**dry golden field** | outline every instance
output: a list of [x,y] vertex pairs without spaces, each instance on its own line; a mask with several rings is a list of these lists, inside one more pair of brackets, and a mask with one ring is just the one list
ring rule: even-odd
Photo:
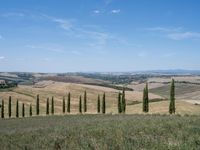
[[[67,100],[67,93],[70,92],[71,94],[71,114],[78,114],[79,96],[81,95],[83,96],[84,91],[87,91],[87,97],[88,113],[93,114],[97,112],[97,99],[98,93],[102,97],[103,93],[106,92],[106,113],[117,113],[117,98],[119,90],[114,89],[100,86],[92,85],[80,84],[59,82],[49,81],[41,81],[32,86],[28,85],[20,85],[16,88],[10,89],[12,90],[0,92],[0,98],[5,100],[5,112],[7,112],[8,97],[12,95],[12,115],[15,116],[15,110],[16,100],[18,99],[20,103],[20,108],[23,102],[25,103],[26,115],[30,114],[29,113],[29,105],[32,104],[33,108],[33,114],[35,114],[35,110],[36,96],[38,93],[40,96],[40,111],[42,115],[45,115],[46,109],[46,99],[49,98],[51,99],[54,95],[55,105],[55,114],[62,114],[62,100],[64,96]],[[127,114],[138,114],[142,113],[142,98],[143,94],[141,90],[145,85],[141,84],[138,90],[132,91],[126,91],[127,107]],[[159,94],[159,87],[150,84],[150,89],[152,89],[153,93],[149,93],[150,100],[159,100],[154,102],[150,103],[150,113],[168,113],[168,108],[169,102],[166,100],[160,101],[160,99],[166,99],[166,95],[162,97],[162,94]],[[192,104],[187,102],[187,100],[183,98],[186,101],[181,101],[180,96],[178,96],[177,103],[177,113],[182,114],[200,114],[200,106]],[[168,94],[167,87],[168,89],[168,85],[164,85],[166,86],[162,86],[161,92]],[[162,90],[166,90],[165,92]]]

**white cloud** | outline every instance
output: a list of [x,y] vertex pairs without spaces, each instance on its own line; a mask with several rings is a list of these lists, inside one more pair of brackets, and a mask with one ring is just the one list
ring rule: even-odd
[[98,10],[94,10],[93,13],[98,14],[101,12]]
[[196,32],[182,32],[180,33],[172,33],[168,34],[168,36],[170,39],[177,40],[189,39],[193,39],[200,38],[200,33]]
[[0,60],[2,60],[6,58],[4,56],[0,56]]
[[119,9],[115,9],[110,11],[112,12],[110,13],[116,14],[121,12],[121,10]]

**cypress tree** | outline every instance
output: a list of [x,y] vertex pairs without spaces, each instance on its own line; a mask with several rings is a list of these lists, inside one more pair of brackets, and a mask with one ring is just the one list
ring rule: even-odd
[[46,105],[46,115],[49,115],[49,98],[47,98]]
[[23,102],[22,105],[22,117],[25,117],[25,106]]
[[8,109],[8,115],[10,119],[11,115],[11,110],[12,112],[11,108],[11,104],[12,106],[11,101],[11,96],[9,96],[9,100]]
[[170,99],[169,112],[171,114],[175,114],[175,86],[174,79],[172,79],[170,91]]
[[149,102],[148,89],[148,83],[146,83],[146,112],[149,112]]
[[51,113],[53,116],[54,112],[54,97],[52,97],[51,106]]
[[16,118],[20,117],[19,116],[19,103],[17,99],[16,106]]
[[104,91],[102,102],[102,113],[105,114],[106,112],[106,106],[105,97],[105,93]]
[[149,102],[148,89],[148,83],[146,83],[146,86],[143,91],[143,112],[149,112]]
[[84,112],[87,112],[87,92],[85,90],[84,95]]
[[143,112],[146,112],[146,97],[145,99],[146,95],[146,88],[144,88],[143,91]]
[[64,114],[65,112],[65,97],[63,97],[63,110],[62,108]]
[[126,105],[125,92],[125,91],[123,87],[122,96],[122,112],[125,113],[126,111]]
[[67,112],[70,113],[70,104],[71,96],[69,91],[68,96],[67,108]]
[[32,104],[30,104],[29,111],[29,115],[31,118],[32,114]]
[[100,95],[98,95],[97,104],[97,113],[100,113]]
[[1,118],[4,118],[4,100],[2,100],[1,113]]
[[80,95],[79,100],[79,113],[82,113],[82,99]]
[[122,112],[122,108],[121,97],[121,93],[119,91],[118,98],[118,113],[121,113]]
[[36,106],[36,115],[39,115],[39,95],[37,95]]

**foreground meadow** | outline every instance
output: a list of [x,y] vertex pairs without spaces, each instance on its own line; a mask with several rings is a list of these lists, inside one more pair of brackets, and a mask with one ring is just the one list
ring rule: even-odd
[[133,149],[163,149],[161,150],[170,149],[200,149],[200,116],[190,116],[146,115],[71,115],[69,116],[59,116],[39,117],[15,119],[0,120],[0,144],[1,150],[8,149],[26,149],[30,150],[35,149],[51,149],[86,149],[84,150],[93,149],[111,149],[115,150],[118,149],[122,150]]

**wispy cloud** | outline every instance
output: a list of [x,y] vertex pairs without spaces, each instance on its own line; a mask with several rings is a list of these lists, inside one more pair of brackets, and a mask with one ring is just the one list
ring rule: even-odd
[[94,10],[93,13],[98,14],[100,13],[100,10]]
[[176,40],[191,39],[195,39],[200,38],[200,33],[198,32],[182,32],[180,33],[172,33],[168,34],[168,37],[171,39]]
[[150,28],[145,28],[146,31],[156,32],[160,33],[165,35],[164,36],[170,39],[175,40],[193,39],[195,39],[200,38],[200,33],[198,32],[186,31],[181,27],[174,28],[158,27],[154,27]]
[[112,12],[110,13],[117,14],[121,12],[121,10],[119,9],[114,9],[110,11]]
[[88,41],[89,43],[93,43],[93,48],[96,47],[101,48],[106,44],[108,40],[113,38],[113,37],[110,33],[102,31],[99,30],[101,29],[97,29],[97,27],[94,28],[94,26],[87,26],[80,24],[76,21],[77,22],[73,21],[76,19],[71,19],[71,20],[59,18],[47,16],[48,15],[43,15],[51,21],[57,23],[61,29],[65,30],[66,31],[65,34],[71,37],[76,38],[80,38]]
[[2,60],[6,58],[4,56],[0,56],[0,60]]
[[26,15],[24,13],[18,12],[7,12],[9,13],[4,13],[0,15],[2,17],[24,17]]
[[26,48],[36,49],[40,50],[44,50],[52,52],[60,53],[64,53],[66,51],[64,49],[58,46],[54,46],[50,44],[51,45],[25,45]]
[[58,24],[59,26],[65,30],[69,30],[73,27],[73,23],[71,23],[75,20],[70,19],[66,19],[58,18],[46,15],[47,14],[42,14],[43,17],[53,22]]
[[2,37],[4,36],[0,35],[0,40],[4,38]]
[[144,28],[144,30],[151,31],[165,32],[177,32],[182,30],[182,27],[173,28],[159,27],[152,27],[148,28]]

